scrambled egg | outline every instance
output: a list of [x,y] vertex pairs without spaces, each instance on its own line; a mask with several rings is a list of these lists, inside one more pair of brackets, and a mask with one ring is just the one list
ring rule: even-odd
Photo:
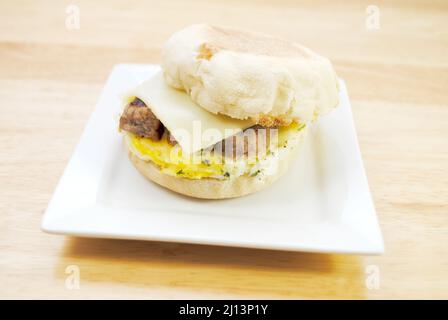
[[[131,133],[127,132],[127,141],[131,149],[139,155],[139,157],[146,161],[150,160],[159,167],[162,172],[169,175],[192,179],[211,178],[223,179],[244,174],[248,174],[253,176],[261,172],[256,165],[258,161],[263,159],[252,159],[244,158],[235,160],[226,158],[219,154],[211,152],[206,152],[193,156],[183,154],[179,144],[173,145],[169,144],[166,138],[164,137],[158,141],[139,137]],[[288,139],[290,133],[302,130],[306,126],[293,123],[289,126],[279,128],[278,133],[278,147],[286,147]]]

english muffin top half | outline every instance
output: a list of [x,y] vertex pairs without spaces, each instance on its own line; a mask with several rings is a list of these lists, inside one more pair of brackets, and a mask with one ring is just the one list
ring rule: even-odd
[[225,115],[238,119],[252,119],[256,123],[266,127],[290,125],[292,122],[305,123],[329,112],[338,105],[338,79],[330,61],[299,44],[270,36],[232,28],[217,27],[201,24],[185,28],[172,35],[163,48],[162,66],[166,83],[172,87],[185,91],[196,104],[212,113]]

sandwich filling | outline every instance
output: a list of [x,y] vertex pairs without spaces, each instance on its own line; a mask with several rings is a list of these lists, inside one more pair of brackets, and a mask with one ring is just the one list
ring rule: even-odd
[[305,125],[294,123],[286,127],[272,128],[267,128],[257,125],[246,129],[241,133],[225,139],[206,149],[202,149],[194,156],[184,154],[175,138],[144,102],[135,96],[126,106],[120,118],[119,125],[120,130],[125,131],[126,142],[133,153],[143,160],[153,162],[163,173],[173,176],[191,179],[213,178],[218,179],[228,179],[245,175],[253,177],[264,175],[275,169],[276,157],[288,151],[297,144],[305,130]]

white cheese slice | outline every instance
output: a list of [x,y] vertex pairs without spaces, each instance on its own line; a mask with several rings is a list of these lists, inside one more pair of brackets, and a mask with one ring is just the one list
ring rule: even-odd
[[165,82],[163,76],[163,71],[160,71],[127,94],[125,98],[125,103],[129,103],[133,99],[137,97],[143,101],[170,132],[178,142],[183,151],[189,154],[194,153],[207,148],[228,137],[238,133],[254,124],[253,120],[243,120],[233,119],[227,116],[215,114],[209,112],[195,104],[185,92],[171,88]]

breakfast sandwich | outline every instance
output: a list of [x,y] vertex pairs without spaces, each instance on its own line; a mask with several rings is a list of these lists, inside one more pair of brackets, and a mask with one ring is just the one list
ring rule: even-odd
[[269,36],[242,30],[204,25],[193,25],[177,32],[168,40],[163,49],[161,69],[126,95],[118,127],[123,132],[130,159],[139,172],[154,182],[175,192],[198,198],[217,199],[238,197],[264,189],[283,175],[293,163],[310,123],[335,108],[338,103],[338,83],[336,74],[329,60],[298,44]]

